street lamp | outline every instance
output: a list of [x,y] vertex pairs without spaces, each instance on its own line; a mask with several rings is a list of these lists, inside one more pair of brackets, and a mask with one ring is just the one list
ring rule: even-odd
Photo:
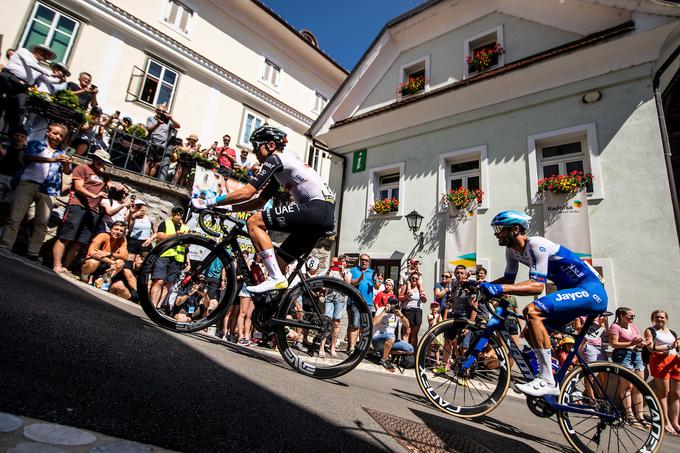
[[418,246],[422,246],[424,238],[424,232],[417,233],[420,229],[421,224],[424,217],[414,210],[405,216],[406,218],[409,229],[411,230],[413,234],[415,239],[417,240]]

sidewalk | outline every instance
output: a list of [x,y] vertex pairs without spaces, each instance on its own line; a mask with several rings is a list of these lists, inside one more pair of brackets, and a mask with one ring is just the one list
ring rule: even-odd
[[97,453],[133,453],[166,452],[172,451],[162,448],[107,436],[99,433],[56,424],[49,423],[38,420],[0,412],[0,451],[10,453],[58,453],[67,452],[82,453],[86,452]]

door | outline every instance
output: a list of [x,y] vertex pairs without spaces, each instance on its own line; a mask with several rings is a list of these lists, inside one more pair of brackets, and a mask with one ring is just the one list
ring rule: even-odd
[[372,268],[377,272],[381,273],[385,279],[390,278],[394,280],[396,287],[399,283],[399,278],[400,260],[389,260],[373,259],[371,265]]

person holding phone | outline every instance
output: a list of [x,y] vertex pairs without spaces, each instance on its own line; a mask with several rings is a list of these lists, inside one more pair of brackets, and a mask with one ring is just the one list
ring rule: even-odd
[[81,109],[86,110],[91,107],[96,107],[98,103],[97,99],[98,89],[96,85],[91,85],[92,78],[91,74],[82,71],[79,75],[78,83],[68,82],[67,89],[73,92],[78,99],[79,105]]
[[173,318],[180,322],[190,322],[201,319],[207,315],[210,304],[205,276],[200,275],[194,283],[188,293],[177,297],[175,303],[173,310]]

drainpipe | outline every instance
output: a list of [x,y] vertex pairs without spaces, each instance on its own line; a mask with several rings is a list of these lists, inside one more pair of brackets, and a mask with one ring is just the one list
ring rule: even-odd
[[660,77],[680,54],[680,46],[678,46],[655,73],[653,80],[653,91],[655,99],[659,124],[662,138],[662,143],[671,196],[671,198],[676,228],[676,233],[680,242],[680,209],[671,158],[671,150],[668,132],[665,117],[660,89]]
[[337,228],[335,244],[335,248],[333,256],[337,256],[339,249],[340,228],[343,208],[344,194],[344,189],[346,178],[346,171],[347,157],[330,150],[326,144],[317,140],[310,136],[308,136],[312,141],[313,146],[320,148],[332,155],[342,160],[342,175],[340,188],[337,202],[339,206],[338,213],[338,217],[336,223]]

